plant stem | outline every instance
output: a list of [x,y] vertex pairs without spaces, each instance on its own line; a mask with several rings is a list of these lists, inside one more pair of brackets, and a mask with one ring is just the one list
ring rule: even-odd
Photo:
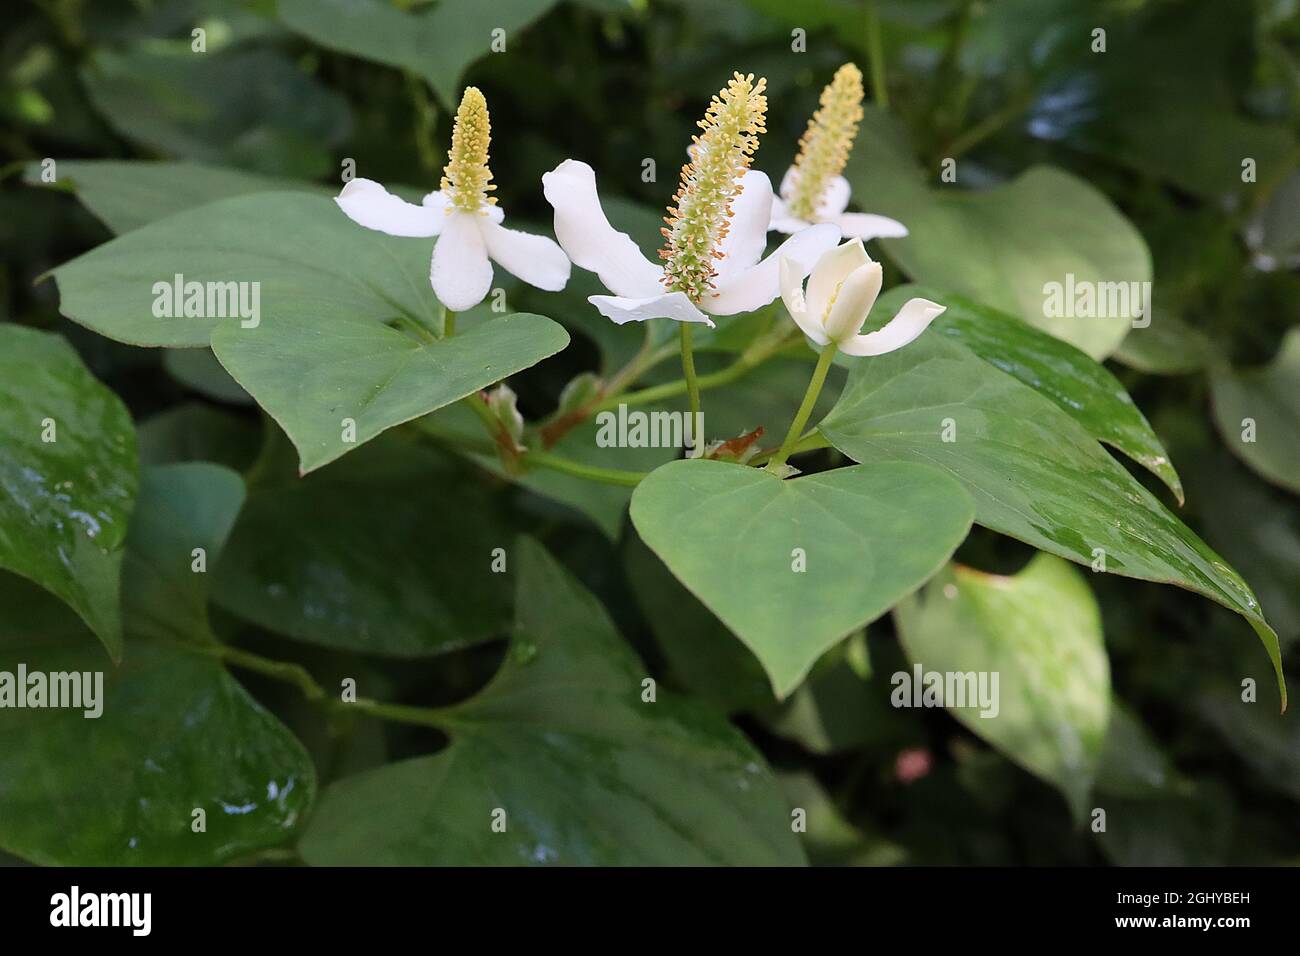
[[405,315],[400,315],[395,320],[398,325],[409,330],[424,344],[431,344],[437,341],[437,337],[433,333],[424,323]]
[[[755,342],[730,365],[718,371],[696,377],[697,388],[701,391],[730,383],[739,379],[791,343],[801,338],[801,333],[788,334],[780,328],[777,335],[768,335]],[[620,404],[634,405],[651,403],[687,392],[688,384],[684,378],[617,396],[608,397],[590,408],[593,413],[615,408]]]
[[[830,443],[818,431],[814,430],[807,433],[795,443],[788,453],[792,456],[804,452],[830,447]],[[778,447],[757,454],[749,461],[750,465],[756,467],[770,461],[779,451]]]
[[456,324],[456,312],[445,308],[444,314],[442,338],[450,338],[455,334]]
[[635,487],[649,473],[591,466],[541,450],[530,450],[523,455],[523,461],[527,464],[541,467],[602,483],[630,487]]
[[866,0],[866,33],[873,99],[876,106],[882,110],[889,109],[889,100],[885,77],[885,67],[878,12],[875,0]]
[[[648,473],[590,466],[543,450],[528,450],[519,457],[523,464],[573,475],[601,483],[632,487],[639,483]],[[490,455],[498,450],[498,445],[467,436],[441,431],[421,423],[417,426],[421,433],[435,440],[456,446],[478,454]]]
[[778,452],[767,465],[767,471],[779,475],[787,459],[793,452],[824,385],[825,380],[838,348],[836,343],[832,341],[827,343],[822,350],[801,404]]
[[1023,113],[1031,106],[1033,101],[1031,96],[1023,95],[1011,101],[1002,108],[990,114],[954,138],[939,151],[941,158],[957,158],[999,131]]
[[[694,361],[692,346],[692,337],[693,331],[691,323],[683,322],[680,326],[682,363],[689,403],[690,419],[694,431],[694,423],[700,422],[700,396]],[[702,440],[702,435],[692,435],[693,439],[697,443]]]
[[224,662],[297,687],[307,699],[339,712],[360,713],[379,719],[436,728],[446,730],[457,725],[455,717],[456,707],[440,708],[429,708],[387,703],[367,698],[359,698],[353,702],[332,699],[306,669],[299,664],[271,659],[243,649],[223,644],[184,646],[189,649],[216,657]]

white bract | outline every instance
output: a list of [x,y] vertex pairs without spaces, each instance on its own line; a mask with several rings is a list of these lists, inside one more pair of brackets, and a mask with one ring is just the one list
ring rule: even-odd
[[668,290],[663,266],[648,259],[628,235],[613,228],[602,210],[591,165],[568,159],[543,177],[544,195],[555,211],[554,228],[559,244],[575,264],[596,274],[613,295],[591,295],[588,300],[604,315],[619,324],[656,318],[715,325],[708,315],[728,315],[755,310],[772,302],[779,293],[779,262],[784,258],[805,275],[819,256],[839,242],[838,228],[828,224],[807,229],[787,240],[767,258],[762,258],[773,198],[770,182],[765,174],[750,170],[741,177],[740,191],[732,201],[733,212],[726,235],[719,240],[711,289],[695,304],[685,292]]
[[792,165],[782,179],[780,195],[773,198],[769,229],[788,234],[797,233],[816,223],[833,223],[845,238],[857,238],[865,241],[875,238],[896,238],[908,236],[908,230],[902,223],[882,215],[845,212],[851,195],[851,187],[846,179],[839,175],[830,178],[820,194],[811,217],[805,219],[793,214],[786,200],[794,194],[799,178],[799,170]]
[[784,303],[799,328],[820,347],[834,341],[841,352],[856,356],[880,355],[899,349],[915,340],[946,307],[923,298],[911,298],[888,323],[878,330],[864,335],[859,334],[881,290],[883,275],[881,266],[867,254],[860,239],[853,239],[826,253],[814,264],[805,292],[803,278],[805,271],[800,264],[781,260],[781,290]]
[[466,89],[457,113],[451,149],[441,189],[424,196],[421,205],[406,202],[372,180],[356,178],[346,184],[335,201],[348,217],[364,227],[399,237],[439,237],[432,254],[430,280],[437,299],[450,311],[465,311],[480,303],[492,288],[493,261],[523,281],[547,291],[559,291],[567,284],[571,266],[562,249],[551,239],[502,227],[504,213],[487,194],[494,189],[487,165],[490,128],[485,100],[475,87]]

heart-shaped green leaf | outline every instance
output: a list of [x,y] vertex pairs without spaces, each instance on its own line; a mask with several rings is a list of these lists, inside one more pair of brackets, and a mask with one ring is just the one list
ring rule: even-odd
[[803,862],[777,782],[753,747],[719,714],[658,688],[647,697],[647,674],[598,603],[537,544],[523,539],[511,549],[509,563],[518,583],[516,631],[503,668],[481,693],[446,714],[453,744],[441,753],[396,763],[340,781],[326,790],[300,849],[307,862],[325,865],[617,865],[783,865]]
[[[182,211],[221,199],[259,192],[284,191],[324,192],[320,187],[286,178],[273,177],[237,169],[189,162],[95,160],[58,160],[53,168],[55,186],[75,192],[78,200],[117,235]],[[24,181],[33,185],[45,185],[43,164],[31,163],[24,169]]]
[[1062,302],[1063,316],[1053,316],[1047,293],[1048,283],[1060,283],[1063,295],[1072,276],[1075,289],[1107,283],[1150,283],[1151,256],[1140,233],[1101,192],[1083,180],[1053,167],[1035,166],[1009,182],[980,192],[938,182],[938,172],[924,173],[916,167],[906,137],[895,120],[870,107],[845,174],[853,188],[853,199],[865,209],[899,219],[910,229],[907,238],[882,240],[884,249],[914,281],[950,290],[1014,315],[1073,344],[1098,360],[1112,353],[1128,332],[1137,311],[1101,317],[1072,317],[1074,302]]
[[959,296],[911,285],[892,289],[882,297],[877,307],[885,315],[893,314],[908,299],[919,296],[943,303],[947,310],[932,324],[937,333],[960,343],[986,361],[1044,395],[1083,426],[1098,441],[1118,449],[1159,477],[1182,503],[1183,493],[1179,477],[1150,425],[1115,376],[1079,349],[1008,315]]
[[514,313],[487,320],[450,338],[417,337],[368,319],[337,317],[323,324],[312,310],[286,308],[262,327],[245,329],[236,324],[221,326],[212,337],[215,354],[232,376],[279,423],[298,449],[303,473],[323,466],[393,426],[420,417],[491,385],[563,349],[570,341],[567,332],[553,320],[534,314]]
[[[234,197],[192,208],[127,233],[54,270],[64,315],[103,335],[136,346],[207,347],[215,327],[253,321],[239,317],[238,304],[228,294],[228,283],[258,283],[234,288],[250,307],[256,287],[259,311],[257,331],[273,323],[282,311],[313,315],[319,329],[338,319],[371,319],[386,321],[401,316],[432,326],[438,321],[437,306],[428,281],[433,243],[392,237],[356,226],[328,198],[298,193],[262,193]],[[177,274],[183,283],[205,283],[202,310],[207,317],[176,315],[188,296],[184,287],[179,301],[163,287],[175,286]],[[157,317],[154,303],[171,306],[173,317]],[[226,318],[209,315],[208,288],[214,291],[211,311],[225,310]]]
[[918,687],[916,672],[894,677],[895,705],[910,706],[921,700],[936,674],[946,691],[950,685],[963,699],[941,701],[966,727],[1021,766],[1061,789],[1077,821],[1084,817],[1106,737],[1111,691],[1099,608],[1082,574],[1054,555],[1039,554],[1016,576],[987,575],[959,565],[944,570],[918,595],[899,605],[897,616],[902,642],[921,679]]
[[5,323],[0,326],[0,566],[30,579],[68,603],[95,633],[116,660],[122,648],[119,594],[121,564],[129,517],[136,498],[138,475],[135,435],[129,413],[119,399],[92,376],[73,349],[60,336]]
[[1293,329],[1285,337],[1278,355],[1265,368],[1243,371],[1218,369],[1211,376],[1214,416],[1227,446],[1252,469],[1271,482],[1300,493],[1300,329]]
[[783,481],[761,469],[710,460],[681,460],[662,466],[637,486],[630,510],[639,535],[675,575],[757,655],[780,698],[796,688],[823,651],[890,608],[940,569],[967,534],[973,513],[969,499],[951,479],[929,466],[887,460]]
[[926,335],[906,348],[856,365],[837,404],[819,428],[832,444],[855,460],[905,459],[943,467],[962,482],[974,498],[978,523],[1065,558],[1129,577],[1174,584],[1202,594],[1247,618],[1264,644],[1276,672],[1284,705],[1285,695],[1278,638],[1263,616],[1257,599],[1242,577],[1127,472],[1076,421],[1043,396],[942,336]]
[[[314,767],[299,742],[231,677],[213,654],[205,607],[207,572],[196,572],[194,548],[203,548],[207,562],[215,562],[243,495],[240,476],[213,464],[186,464],[146,470],[130,534],[123,586],[128,628],[123,664],[104,673],[104,660],[73,615],[20,579],[0,574],[0,603],[23,613],[0,615],[0,671],[15,675],[21,663],[30,674],[78,674],[95,699],[78,707],[5,709],[0,737],[0,847],[40,864],[87,866],[154,865],[215,865],[290,841],[314,799]],[[101,693],[94,693],[96,672],[102,677]]]

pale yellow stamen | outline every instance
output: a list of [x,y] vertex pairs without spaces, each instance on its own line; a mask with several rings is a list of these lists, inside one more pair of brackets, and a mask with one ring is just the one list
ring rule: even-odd
[[453,129],[451,146],[440,187],[449,197],[454,208],[467,212],[481,212],[487,206],[496,203],[496,198],[486,195],[497,188],[491,183],[492,175],[488,166],[491,125],[485,98],[477,87],[466,87],[457,111]]
[[766,98],[763,94],[767,81],[735,73],[728,86],[713,98],[704,117],[698,124],[704,133],[693,138],[692,160],[682,167],[680,185],[661,231],[666,241],[659,254],[665,260],[664,281],[669,290],[685,292],[697,304],[712,288],[715,261],[723,256],[718,246],[727,234],[733,212],[731,203],[739,191],[737,180],[748,169],[760,134],[765,132]]
[[819,109],[814,113],[800,142],[800,150],[794,164],[797,174],[789,196],[785,197],[790,211],[795,217],[807,221],[813,220],[819,199],[832,179],[840,175],[847,161],[862,117],[863,85],[861,72],[853,63],[846,63],[838,69],[830,84],[822,90]]

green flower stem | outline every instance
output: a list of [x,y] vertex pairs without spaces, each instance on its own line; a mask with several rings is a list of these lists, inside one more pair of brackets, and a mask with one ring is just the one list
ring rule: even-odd
[[[695,369],[692,345],[692,323],[682,322],[680,327],[682,364],[688,397],[692,426],[700,420],[700,392]],[[697,443],[702,440],[702,436],[692,436]]]
[[502,427],[502,423],[492,411],[480,392],[473,392],[460,401],[472,410],[480,420],[494,442],[498,441]]
[[456,313],[448,309],[444,309],[444,316],[442,338],[450,338],[455,334],[456,326]]
[[867,0],[866,9],[866,34],[873,100],[876,106],[883,110],[889,109],[889,102],[885,76],[885,65],[876,0]]
[[273,660],[233,646],[217,643],[209,645],[194,645],[195,650],[215,656],[224,662],[258,673],[276,680],[296,686],[308,700],[323,701],[326,697],[324,690],[304,667],[296,663]]
[[[802,334],[796,330],[788,332],[785,327],[778,327],[775,334],[768,334],[757,340],[730,365],[716,372],[696,377],[697,388],[701,391],[731,383],[739,379],[790,344],[802,338]],[[634,405],[651,403],[688,392],[688,382],[683,378],[621,395],[611,395],[592,407],[592,413],[616,408],[619,404]]]
[[[791,456],[804,452],[830,447],[829,441],[819,432],[814,429],[806,434],[796,442],[789,452]],[[775,448],[755,455],[748,463],[756,467],[769,461],[778,453],[779,449]]]
[[530,450],[522,456],[525,464],[549,469],[602,483],[630,487],[635,487],[648,473],[618,469],[594,467],[540,450]]
[[[528,450],[519,457],[524,466],[537,467],[560,472],[602,483],[634,488],[648,473],[618,469],[593,467],[543,450]],[[497,452],[497,443],[440,430],[424,423],[419,423],[418,428],[421,434],[440,442],[452,445],[477,454],[491,455]]]
[[825,380],[838,348],[834,341],[826,343],[822,350],[801,404],[778,452],[767,465],[767,470],[774,474],[780,474],[782,467],[793,452],[824,385]]
[[438,341],[437,337],[430,328],[420,321],[405,315],[401,315],[394,320],[396,324],[410,331],[424,344],[432,344]]
[[456,707],[428,708],[388,703],[360,697],[352,703],[330,697],[306,669],[297,663],[271,659],[243,649],[223,644],[208,645],[183,645],[186,649],[216,657],[226,663],[297,687],[307,699],[340,713],[360,713],[379,719],[446,730],[459,724],[455,717]]

